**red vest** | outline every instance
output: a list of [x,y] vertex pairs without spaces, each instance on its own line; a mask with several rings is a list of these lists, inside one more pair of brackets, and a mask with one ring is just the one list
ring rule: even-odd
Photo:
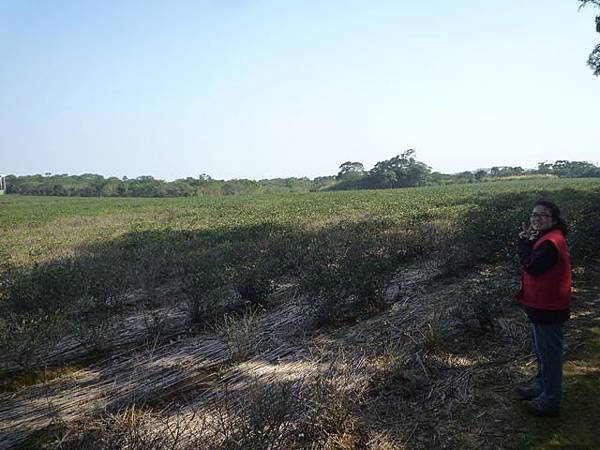
[[535,276],[522,270],[521,290],[517,296],[519,303],[535,308],[549,310],[567,309],[570,305],[571,289],[571,277],[570,258],[564,236],[560,230],[555,229],[545,234],[534,243],[533,248],[535,251],[544,241],[551,241],[558,251],[558,262],[546,271],[539,275]]

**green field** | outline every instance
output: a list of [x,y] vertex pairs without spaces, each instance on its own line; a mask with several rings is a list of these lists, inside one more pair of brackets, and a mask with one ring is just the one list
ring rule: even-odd
[[[78,198],[6,196],[0,200],[0,229],[3,235],[2,249],[20,262],[33,262],[28,253],[52,258],[53,250],[104,241],[127,233],[154,230],[218,231],[259,224],[288,225],[296,227],[317,226],[347,218],[354,219],[368,218],[390,219],[398,222],[423,223],[437,219],[457,220],[477,214],[477,209],[496,201],[498,208],[508,212],[521,209],[524,219],[530,202],[537,197],[551,197],[561,204],[566,216],[575,215],[577,206],[591,207],[600,187],[600,182],[595,179],[566,180],[562,179],[537,180],[502,182],[377,191],[355,191],[264,196],[236,196],[213,198],[147,199],[111,198]],[[579,205],[579,195],[584,195],[588,204]],[[70,235],[66,239],[61,233]]]
[[[5,365],[4,390],[18,391],[39,379],[40,367],[64,367],[69,364],[86,365],[76,358],[68,361],[51,360],[52,349],[67,336],[77,336],[83,346],[91,348],[84,360],[104,358],[112,350],[102,346],[104,325],[117,321],[132,311],[123,299],[135,295],[147,311],[170,304],[185,305],[189,322],[205,332],[229,314],[243,315],[271,309],[271,296],[283,286],[294,286],[296,296],[307,299],[321,327],[341,327],[367,320],[390,306],[385,294],[394,279],[402,279],[412,266],[435,260],[437,280],[460,279],[480,267],[516,268],[514,242],[522,221],[526,221],[533,202],[541,197],[557,202],[570,228],[569,243],[575,269],[582,271],[600,254],[600,180],[542,179],[389,190],[207,198],[156,199],[32,197],[6,195],[0,198],[0,344]],[[484,325],[507,308],[503,304],[481,307],[472,302],[469,307],[478,323],[477,332],[492,332]],[[506,296],[515,283],[504,286],[500,277],[483,285],[491,295]],[[426,431],[422,427],[404,438],[413,439]],[[435,350],[436,338],[422,334]],[[472,323],[459,314],[461,323]]]

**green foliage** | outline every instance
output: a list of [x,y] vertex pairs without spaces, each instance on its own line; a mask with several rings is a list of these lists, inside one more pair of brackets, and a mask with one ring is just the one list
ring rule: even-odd
[[148,176],[141,176],[134,179],[110,177],[105,179],[102,175],[91,174],[71,175],[64,174],[43,176],[39,175],[20,176],[8,175],[6,179],[8,188],[7,193],[25,195],[99,197],[173,197],[218,196],[239,194],[284,193],[316,191],[332,183],[336,177],[319,177],[312,180],[305,177],[301,178],[280,178],[256,181],[243,179],[227,180],[215,180],[206,175],[202,175],[198,178],[189,177],[169,182]]
[[338,183],[330,188],[334,190],[363,189],[379,189],[421,186],[428,184],[430,177],[431,169],[425,164],[415,159],[415,150],[410,149],[390,159],[379,162],[366,174],[361,163],[354,162],[347,162],[342,164],[337,177]]
[[[600,76],[600,44],[598,44],[592,51],[589,56],[587,63],[594,72],[594,75]],[[600,0],[579,0],[580,4],[580,9],[587,5],[587,4],[591,4],[596,7],[600,8]],[[600,16],[596,16],[595,23],[596,21],[596,31],[600,33]]]
[[75,260],[64,260],[56,264],[49,264],[35,265],[28,271],[13,268],[9,274],[9,278],[4,285],[8,305],[15,311],[28,312],[38,310],[46,312],[71,304],[73,300],[84,294],[87,278]]
[[45,355],[63,334],[67,317],[63,310],[58,309],[50,313],[43,313],[37,312],[18,315],[4,311],[0,316],[0,353],[14,361],[23,369],[29,369],[36,366],[44,359]]
[[309,260],[301,279],[300,285],[306,295],[313,297],[318,315],[324,319],[345,318],[360,314],[366,305],[383,301],[384,293],[397,269],[405,250],[398,248],[399,241],[394,234],[393,223],[384,221],[342,222],[331,228],[316,234],[309,246]]
[[421,186],[427,184],[428,178],[431,170],[427,165],[415,159],[415,150],[410,149],[388,160],[378,162],[370,172],[370,174],[379,187],[384,188],[388,187],[393,188],[415,186]]
[[594,75],[599,76],[600,76],[600,44],[598,44],[592,51],[589,56],[588,59],[587,64],[593,69],[594,73]]
[[231,265],[226,268],[232,278],[234,286],[243,300],[253,304],[259,305],[264,303],[269,295],[273,292],[275,286],[274,282],[278,274],[278,265],[276,260],[263,256],[252,259],[246,258],[240,263]]
[[216,316],[225,314],[230,305],[229,300],[229,293],[226,288],[226,284],[227,280],[224,265],[216,258],[207,258],[201,262],[193,273],[186,277],[184,281],[183,288],[186,295],[187,304],[192,322],[205,325],[215,320]]
[[[366,312],[371,304],[380,304],[391,278],[402,275],[403,264],[417,257],[441,261],[446,274],[457,274],[483,261],[515,261],[515,240],[522,221],[527,220],[533,202],[542,196],[556,201],[571,229],[568,239],[574,265],[599,253],[600,183],[593,180],[545,179],[396,190],[381,190],[205,199],[89,199],[6,196],[0,199],[0,297],[3,306],[0,317],[38,317],[61,310],[70,321],[76,309],[83,329],[87,323],[103,323],[120,310],[106,305],[120,304],[133,297],[160,303],[162,287],[183,291],[193,321],[206,326],[230,312],[239,312],[252,305],[266,305],[274,289],[281,283],[298,282],[302,293],[313,302],[320,317],[350,319]],[[93,343],[94,337],[116,331],[100,327],[87,333],[80,332],[81,340]],[[64,326],[63,334],[74,330]]]
[[364,174],[365,170],[363,164],[359,162],[354,162],[349,161],[342,163],[339,167],[339,171],[336,177],[337,180],[354,180],[359,178]]
[[[600,241],[599,237],[600,212],[599,191],[590,191],[588,192],[581,192],[568,197],[572,198],[576,195],[578,199],[575,204],[566,204],[563,210],[566,214],[568,226],[570,231],[567,237],[571,256],[575,262],[582,263],[588,258],[592,258],[600,254]],[[568,201],[565,197],[564,202]]]
[[596,177],[600,177],[600,168],[589,162],[579,161],[557,160],[551,167],[552,173],[560,177],[575,178]]
[[65,318],[64,329],[74,334],[83,345],[87,346],[97,352],[102,352],[107,351],[110,347],[110,339],[120,332],[123,324],[118,315],[121,309],[115,302],[113,298],[105,298],[99,299],[92,296],[87,296],[80,298],[71,305],[69,309],[65,311]]
[[600,168],[589,162],[579,161],[558,160],[554,163],[540,162],[537,169],[530,170],[517,166],[495,166],[489,169],[479,169],[475,171],[464,171],[454,174],[444,174],[437,172],[432,173],[429,167],[423,163],[416,160],[415,151],[411,149],[390,159],[379,162],[368,172],[364,171],[360,163],[345,162],[340,167],[336,183],[329,187],[328,190],[384,189],[430,185],[442,185],[504,180],[513,178],[518,179],[534,178],[544,176],[555,176],[569,178],[581,178],[600,177]]
[[[600,168],[589,162],[560,160],[554,163],[540,162],[537,169],[527,170],[521,167],[502,166],[450,174],[432,173],[430,167],[416,159],[416,150],[410,149],[387,160],[378,162],[370,171],[366,171],[362,163],[347,161],[340,165],[340,170],[336,176],[317,177],[312,180],[305,177],[268,179],[257,181],[244,179],[216,180],[204,174],[196,178],[190,177],[168,182],[148,176],[142,176],[132,179],[105,178],[96,174],[70,175],[52,175],[6,176],[8,194],[79,197],[133,197],[137,198],[152,197],[219,197],[223,196],[298,193],[305,193],[326,190],[389,189],[395,188],[491,181],[510,178],[536,177],[541,175],[574,178],[600,177]],[[598,47],[589,57],[597,59]]]

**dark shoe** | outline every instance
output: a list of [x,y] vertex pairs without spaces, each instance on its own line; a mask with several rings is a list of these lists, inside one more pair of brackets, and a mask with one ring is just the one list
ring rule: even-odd
[[541,404],[538,400],[530,400],[522,403],[526,411],[531,414],[536,416],[549,417],[559,417],[559,408],[550,408]]
[[516,388],[515,389],[515,393],[520,399],[525,400],[530,400],[534,399],[539,396],[539,392],[530,387],[520,386]]

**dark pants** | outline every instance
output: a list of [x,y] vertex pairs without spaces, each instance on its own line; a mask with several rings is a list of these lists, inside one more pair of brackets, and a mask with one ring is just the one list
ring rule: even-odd
[[563,324],[538,324],[532,323],[532,331],[533,347],[537,362],[537,373],[534,380],[533,389],[539,392],[539,401],[544,407],[551,408],[559,408],[561,399],[563,370],[562,365],[563,329]]

